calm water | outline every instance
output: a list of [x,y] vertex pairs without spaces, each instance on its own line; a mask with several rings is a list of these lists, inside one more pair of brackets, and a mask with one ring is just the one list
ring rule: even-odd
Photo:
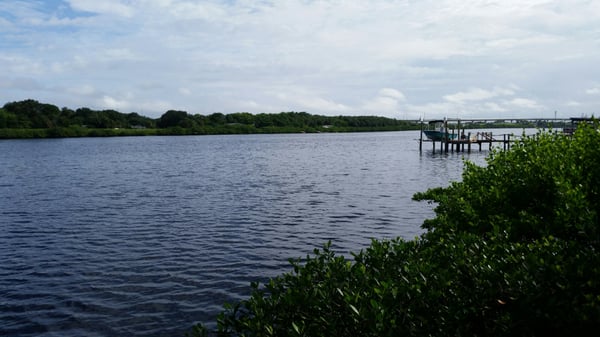
[[[213,321],[224,303],[248,297],[250,281],[261,281],[289,270],[288,258],[303,257],[330,239],[335,251],[346,256],[367,246],[372,238],[414,237],[419,234],[421,221],[432,215],[431,205],[410,201],[413,193],[460,179],[463,154],[434,155],[427,144],[422,155],[418,153],[417,132],[386,133],[104,138],[0,141],[0,335],[17,336],[180,336],[198,321]],[[470,160],[483,164],[484,152],[469,155]]]

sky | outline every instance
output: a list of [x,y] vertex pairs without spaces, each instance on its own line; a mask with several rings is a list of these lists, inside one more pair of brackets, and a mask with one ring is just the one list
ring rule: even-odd
[[155,119],[171,108],[197,114],[248,112],[255,114],[293,111],[332,116],[376,115],[400,119],[465,118],[544,118],[600,115],[600,0],[545,1],[541,0],[228,0],[0,0],[0,104],[28,99],[70,108],[114,109],[125,113],[136,112]]

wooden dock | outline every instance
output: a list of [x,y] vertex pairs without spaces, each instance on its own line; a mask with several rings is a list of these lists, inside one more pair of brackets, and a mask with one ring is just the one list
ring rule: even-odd
[[[419,151],[423,150],[423,143],[431,142],[435,154],[437,143],[440,153],[457,152],[466,152],[470,153],[474,148],[481,152],[483,149],[491,150],[494,145],[498,145],[505,150],[509,149],[513,143],[520,140],[521,137],[513,134],[494,134],[489,131],[479,131],[479,129],[468,129],[469,125],[475,123],[479,125],[483,123],[492,123],[501,121],[507,124],[521,125],[525,123],[533,124],[539,127],[557,128],[557,126],[564,130],[572,128],[573,122],[573,118],[536,118],[532,119],[454,119],[432,120],[427,121],[421,120],[421,130],[419,142]],[[432,140],[424,137],[424,130],[425,122],[429,124],[442,122],[441,130],[444,130],[444,135],[439,139]]]
[[422,146],[423,142],[428,142],[432,143],[433,151],[435,154],[437,144],[440,152],[466,152],[470,153],[473,149],[478,149],[478,151],[482,151],[484,149],[491,150],[494,144],[498,144],[502,146],[504,150],[510,148],[511,144],[521,138],[511,134],[505,134],[495,135],[491,132],[478,132],[473,135],[470,131],[464,139],[454,139],[438,140],[420,139],[420,151],[422,151]]

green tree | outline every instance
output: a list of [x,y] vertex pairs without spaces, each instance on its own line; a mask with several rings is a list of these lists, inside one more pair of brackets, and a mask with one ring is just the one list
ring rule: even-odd
[[126,115],[127,124],[131,127],[137,127],[154,128],[155,126],[155,121],[150,118],[139,115],[138,113],[133,112]]
[[73,125],[80,126],[81,126],[82,122],[81,124],[76,118],[75,111],[66,107],[63,107],[60,112],[58,119],[57,125],[61,127],[68,127]]
[[90,118],[93,112],[92,110],[86,107],[82,107],[75,110],[74,119],[76,121],[82,126],[89,126],[90,122]]
[[3,109],[0,109],[0,128],[17,128],[18,126],[18,120],[16,115],[8,112]]
[[274,125],[273,120],[271,115],[263,113],[255,115],[254,119],[254,123],[256,128],[262,128],[272,126]]
[[250,125],[254,124],[254,117],[252,114],[245,112],[242,112],[238,113],[228,114],[226,117],[227,123],[237,123],[246,125]]
[[179,126],[188,118],[188,114],[186,111],[170,110],[162,115],[157,122],[157,126],[161,128],[165,128]]
[[225,115],[223,113],[217,112],[208,116],[208,120],[211,125],[223,125],[225,124],[227,120]]
[[208,123],[207,118],[206,116],[200,114],[196,114],[192,116],[192,117],[194,121],[197,126],[202,127],[206,125]]
[[35,100],[29,99],[24,101],[8,103],[4,105],[3,109],[17,116],[19,123],[19,127],[28,128],[49,128],[55,126],[55,121],[59,115],[60,111],[59,108],[53,105],[41,103]]

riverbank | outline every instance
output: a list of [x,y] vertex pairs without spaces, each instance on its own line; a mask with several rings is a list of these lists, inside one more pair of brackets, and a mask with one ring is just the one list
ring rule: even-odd
[[[52,104],[42,103],[30,99],[25,101],[7,103],[0,110],[0,139],[55,138],[82,137],[104,137],[127,136],[249,134],[304,133],[369,132],[417,130],[421,129],[421,120],[404,120],[375,116],[331,116],[315,115],[303,112],[257,113],[238,112],[227,114],[216,112],[209,115],[191,114],[185,111],[169,110],[158,118],[145,117],[135,112],[125,113],[113,110],[94,110],[87,108],[70,109],[65,107],[61,109]],[[530,123],[509,123],[499,120],[492,123],[471,123],[469,128],[492,128],[505,127],[528,128],[537,126]]]
[[370,127],[335,127],[331,126],[325,127],[268,127],[258,128],[252,125],[222,125],[224,126],[212,127],[182,128],[183,127],[160,128],[141,128],[137,129],[129,128],[94,128],[72,127],[45,128],[29,129],[0,129],[0,139],[27,139],[50,138],[95,137],[151,136],[206,135],[249,134],[277,134],[300,133],[328,133],[361,132],[403,131],[414,130],[418,130],[418,125],[400,126]]

